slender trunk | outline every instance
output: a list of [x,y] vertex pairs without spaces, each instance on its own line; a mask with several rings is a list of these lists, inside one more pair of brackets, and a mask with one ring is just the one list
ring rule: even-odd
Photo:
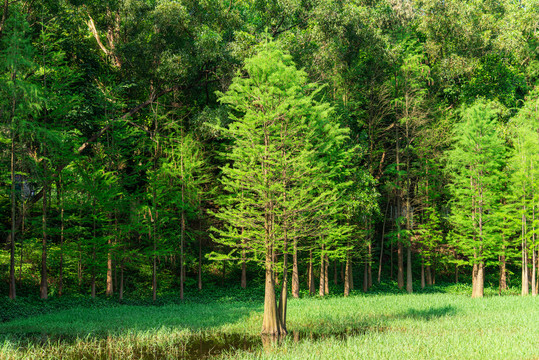
[[63,255],[64,251],[64,193],[62,177],[60,173],[59,178],[58,185],[60,201],[60,252],[59,275],[59,285],[58,294],[60,298],[63,293],[63,263],[64,259]]
[[106,291],[106,295],[109,296],[113,295],[113,279],[112,258],[112,250],[111,252],[112,244],[112,238],[109,238],[108,241],[109,250],[107,256],[107,270]]
[[363,292],[367,292],[368,290],[368,264],[369,263],[365,262],[364,267],[363,285]]
[[[148,234],[150,242],[151,241],[153,240],[153,245],[152,278],[152,298],[155,302],[156,299],[157,289],[157,246],[155,238],[155,232],[154,232],[152,237],[151,229],[149,226],[148,230]],[[151,215],[150,218],[151,220]]]
[[353,264],[352,259],[350,259],[349,268],[349,276],[350,290],[354,290],[354,283],[353,268]]
[[[184,300],[184,248],[185,226],[185,212],[182,208],[181,215],[181,223],[180,246],[180,300]],[[183,156],[181,160],[182,162],[182,176],[181,197],[182,203],[183,205],[185,200],[184,195],[184,190],[183,167]]]
[[425,271],[426,269],[426,284],[427,286],[431,286],[433,285],[432,276],[431,266],[429,265],[427,265]]
[[200,239],[199,242],[199,249],[198,268],[198,289],[201,290],[202,290],[202,239]]
[[532,263],[531,285],[532,291],[532,296],[537,296],[536,277],[536,264],[537,260],[536,255],[536,245],[535,240],[536,242],[535,227],[535,206],[533,206],[532,209]]
[[42,247],[41,270],[41,278],[40,295],[41,299],[47,299],[48,295],[48,287],[47,264],[47,202],[48,194],[49,190],[47,186],[46,176],[47,176],[46,160],[43,159],[44,180],[43,184],[43,205],[42,226],[43,232]]
[[246,256],[245,251],[246,241],[244,238],[243,242],[242,257],[242,262],[241,281],[241,287],[245,289],[246,287],[247,280],[246,277]]
[[96,202],[94,197],[92,209],[93,209],[93,236],[92,259],[92,263],[91,270],[92,268],[91,281],[91,297],[95,299],[96,293],[96,244],[95,246],[96,238]]
[[421,288],[424,289],[425,287],[425,269],[424,260],[422,257],[421,262]]
[[371,241],[369,241],[368,248],[368,253],[367,272],[367,289],[369,289],[371,288],[373,284],[372,277],[372,245]]
[[325,269],[325,260],[324,245],[322,245],[321,257],[320,270],[320,276],[319,291],[319,295],[324,297],[325,293],[325,285],[326,281],[325,274],[326,274]]
[[292,280],[292,296],[295,298],[299,298],[299,283],[298,262],[298,254],[297,243],[297,239],[294,239],[293,244],[293,259]]
[[288,254],[287,252],[288,242],[286,230],[286,220],[285,223],[285,229],[283,249],[283,282],[281,290],[281,294],[279,300],[278,311],[280,323],[281,324],[280,335],[287,334],[286,324],[287,306],[287,299],[288,291],[287,293],[288,281]]
[[325,262],[325,272],[324,277],[325,281],[324,288],[325,295],[329,294],[329,258],[327,254],[326,253]]
[[384,248],[385,227],[386,225],[387,213],[389,206],[390,201],[389,200],[389,196],[386,205],[385,215],[384,216],[382,230],[381,239],[380,254],[379,259],[378,274],[378,278],[377,279],[379,284],[381,281],[381,277],[382,267]]
[[507,290],[507,278],[506,261],[505,250],[505,246],[502,246],[502,255],[500,255],[499,260],[500,275],[499,282],[499,292],[500,294]]
[[124,286],[124,264],[122,259],[122,262],[120,266],[120,280],[119,295],[119,299],[120,301],[123,300]]
[[345,269],[344,284],[344,296],[349,296],[350,290],[350,255],[348,250],[347,252],[346,265]]
[[398,286],[401,290],[404,286],[404,274],[403,255],[404,251],[402,242],[400,242],[400,236],[399,234],[398,250],[397,248],[398,258]]
[[526,208],[524,205],[523,209],[522,222],[522,239],[521,243],[522,249],[522,287],[521,292],[522,296],[528,295],[529,293],[528,268],[528,263],[527,242],[526,238],[527,232],[527,221],[525,213],[526,212]]
[[222,269],[221,286],[223,287],[225,286],[226,274],[226,260],[223,260],[222,265]]
[[[9,295],[10,299],[16,299],[15,267],[15,246],[16,224],[16,205],[15,182],[15,134],[14,121],[12,116],[11,143],[11,211],[11,222],[10,245],[10,266],[9,289]],[[13,108],[15,105],[15,100],[13,100]],[[7,0],[6,2],[6,9],[7,7]],[[22,256],[21,258],[21,265],[22,263]]]
[[315,291],[314,271],[313,261],[313,257],[312,248],[309,252],[310,259],[309,260],[309,270],[308,283],[309,291],[310,295],[313,295]]
[[407,283],[406,288],[408,293],[412,293],[413,292],[412,273],[412,262],[411,249],[411,245],[410,245],[408,246],[407,247]]

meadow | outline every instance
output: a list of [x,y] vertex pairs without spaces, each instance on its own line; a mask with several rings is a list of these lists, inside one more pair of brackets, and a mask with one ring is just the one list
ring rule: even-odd
[[200,302],[168,303],[164,300],[158,305],[142,305],[120,304],[103,301],[94,306],[84,306],[46,311],[42,314],[16,318],[0,323],[0,359],[196,359],[200,358],[283,359],[539,359],[539,306],[537,297],[499,296],[493,292],[483,299],[470,299],[465,289],[460,292],[440,290],[415,294],[354,293],[351,297],[332,296],[324,298],[306,296],[289,301],[288,322],[289,335],[282,339],[261,338],[259,334],[262,318],[262,302],[255,299],[215,298]]

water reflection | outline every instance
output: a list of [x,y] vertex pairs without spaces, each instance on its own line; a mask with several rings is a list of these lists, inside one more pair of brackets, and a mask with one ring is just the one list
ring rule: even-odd
[[62,358],[109,359],[115,359],[127,357],[134,359],[157,359],[170,358],[191,360],[192,359],[209,359],[224,354],[231,356],[240,351],[272,353],[282,345],[298,343],[307,339],[311,341],[317,341],[331,338],[344,339],[374,331],[387,331],[384,327],[365,327],[338,332],[316,333],[297,331],[293,331],[287,336],[270,336],[266,335],[252,336],[241,334],[228,334],[202,333],[166,344],[160,344],[156,342],[140,342],[133,338],[133,341],[112,335],[93,336],[84,340],[71,336],[49,335],[45,333],[36,333],[19,340],[19,350],[23,355],[26,350],[37,347],[43,348],[52,347],[56,348],[60,347],[71,348]]

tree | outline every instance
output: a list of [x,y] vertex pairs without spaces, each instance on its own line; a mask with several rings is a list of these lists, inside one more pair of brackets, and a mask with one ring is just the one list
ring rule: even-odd
[[16,194],[17,141],[19,143],[21,133],[26,131],[32,116],[41,108],[40,101],[39,87],[27,79],[35,70],[35,65],[32,60],[34,50],[29,37],[30,27],[17,6],[12,7],[13,14],[6,21],[7,3],[6,1],[1,27],[5,32],[2,37],[2,50],[0,54],[0,61],[2,65],[0,69],[0,92],[1,96],[0,105],[0,116],[4,117],[10,135],[6,142],[10,143],[11,147],[10,156],[10,176],[11,220],[10,245],[10,266],[9,295],[11,299],[16,299],[15,278],[15,238],[17,227],[17,204],[23,197]]
[[468,107],[464,107],[461,113],[462,119],[455,127],[453,140],[454,144],[447,154],[449,175],[451,179],[450,190],[452,195],[450,220],[453,226],[453,244],[466,258],[461,262],[472,266],[472,280],[473,286],[472,297],[482,297],[484,290],[484,272],[486,261],[490,258],[498,240],[496,225],[492,220],[499,204],[501,179],[506,147],[498,133],[496,119],[497,111],[494,104],[478,99],[474,104]]
[[[333,182],[334,174],[328,172],[324,162],[329,161],[331,154],[341,147],[347,132],[339,128],[331,117],[331,109],[327,103],[315,102],[318,87],[307,83],[306,73],[297,69],[290,56],[282,51],[277,43],[264,41],[259,47],[256,55],[246,60],[243,70],[245,76],[238,72],[227,92],[219,94],[221,103],[229,104],[232,111],[230,115],[233,121],[223,132],[232,142],[230,149],[223,155],[231,163],[222,168],[223,175],[221,182],[227,194],[221,198],[221,209],[216,215],[224,224],[222,229],[215,229],[215,240],[234,249],[245,250],[245,242],[252,259],[265,267],[265,294],[262,333],[273,335],[286,334],[286,314],[288,259],[290,242],[300,238],[318,239],[332,234],[319,226],[320,222],[336,214],[338,209],[333,207],[341,191],[338,187],[329,187]],[[275,270],[283,273],[281,296],[278,307],[275,292]],[[276,254],[282,254],[282,264],[275,262]]]

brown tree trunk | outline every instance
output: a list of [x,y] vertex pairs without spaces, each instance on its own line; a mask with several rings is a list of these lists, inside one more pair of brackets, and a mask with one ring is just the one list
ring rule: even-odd
[[273,265],[273,250],[266,242],[265,278],[265,289],[264,310],[262,328],[262,335],[270,335],[277,336],[281,334],[281,327],[280,318],[277,311],[277,306],[275,294],[274,272]]
[[106,291],[106,295],[109,296],[113,295],[113,281],[112,256],[112,252],[110,249],[112,246],[112,240],[110,237],[108,241],[109,250],[107,256],[107,270]]
[[322,245],[321,259],[320,270],[320,275],[319,294],[320,296],[324,296],[325,294],[326,278],[325,279],[326,271],[325,260],[324,245]]
[[299,298],[299,283],[298,262],[298,258],[297,241],[298,240],[294,239],[293,244],[293,259],[292,280],[292,296],[295,298]]
[[388,210],[390,201],[388,196],[388,200],[386,206],[385,214],[384,216],[382,229],[381,240],[380,252],[378,268],[378,277],[377,279],[379,284],[381,281],[381,277],[383,258],[384,248],[384,244],[385,230],[387,215]]
[[42,226],[43,232],[42,247],[41,270],[41,276],[40,295],[41,299],[47,299],[48,295],[48,287],[47,264],[47,199],[49,190],[48,190],[46,178],[47,174],[46,160],[43,159],[44,180],[43,184],[43,191]]
[[426,284],[427,286],[431,286],[433,285],[432,276],[431,266],[429,265],[427,265],[426,268]]
[[354,290],[354,282],[353,269],[353,265],[352,260],[351,258],[349,265],[349,276],[350,290]]
[[522,238],[521,242],[522,250],[522,285],[521,292],[522,296],[529,295],[528,267],[528,259],[526,235],[527,235],[527,222],[525,214],[526,209],[525,206],[523,210],[522,221]]
[[404,251],[402,242],[400,242],[400,237],[399,235],[398,250],[398,286],[401,290],[404,286],[404,272],[403,255]]
[[325,295],[329,294],[329,258],[327,254],[326,253],[325,262],[325,272],[324,276],[325,280],[324,289]]
[[[507,281],[506,260],[506,256],[502,254],[499,258],[499,266],[500,270],[499,283],[499,292],[500,294],[507,290]],[[501,251],[505,252],[505,246],[503,246]]]
[[242,264],[241,281],[241,286],[244,290],[246,287],[246,268],[245,255],[243,250],[242,259]]
[[311,296],[312,295],[315,293],[315,289],[314,272],[313,257],[312,248],[309,252],[310,259],[309,262],[308,281],[309,292]]
[[425,287],[425,267],[423,258],[422,257],[421,264],[421,288],[424,289]]
[[284,335],[287,334],[286,322],[287,316],[287,305],[288,269],[288,252],[287,254],[288,241],[286,231],[286,221],[285,223],[285,235],[283,247],[284,250],[283,255],[283,282],[281,290],[281,294],[279,299],[278,312],[279,319],[281,324],[280,335]]
[[119,300],[123,300],[124,286],[124,268],[123,259],[122,262],[120,266],[120,277],[119,296]]
[[412,293],[413,292],[412,273],[412,266],[411,247],[411,243],[407,248],[407,280],[406,289],[408,293]]
[[201,290],[202,290],[202,241],[200,238],[199,243],[199,249],[198,268],[198,289]]
[[345,269],[344,284],[344,296],[349,296],[350,290],[350,256],[348,252],[347,254],[346,265]]
[[[96,203],[95,198],[94,198],[92,206],[93,212],[93,245],[92,250],[91,283],[91,297],[95,299],[96,293],[96,247],[95,243],[96,239]],[[45,194],[44,197],[45,199]]]
[[[15,182],[15,133],[14,124],[12,124],[11,135],[11,222],[10,245],[10,266],[9,289],[9,298],[14,300],[16,297],[15,268],[15,257],[16,213],[16,205]],[[4,11],[4,15],[6,15],[7,8],[8,4],[7,0],[6,1]],[[15,100],[13,100],[13,108],[15,105]],[[22,265],[22,257],[21,259],[21,267]],[[4,21],[2,18],[2,25]]]
[[63,264],[64,256],[63,258],[64,248],[64,193],[63,188],[62,177],[60,173],[59,178],[58,185],[60,201],[60,252],[59,275],[59,285],[58,294],[60,298],[63,294]]

